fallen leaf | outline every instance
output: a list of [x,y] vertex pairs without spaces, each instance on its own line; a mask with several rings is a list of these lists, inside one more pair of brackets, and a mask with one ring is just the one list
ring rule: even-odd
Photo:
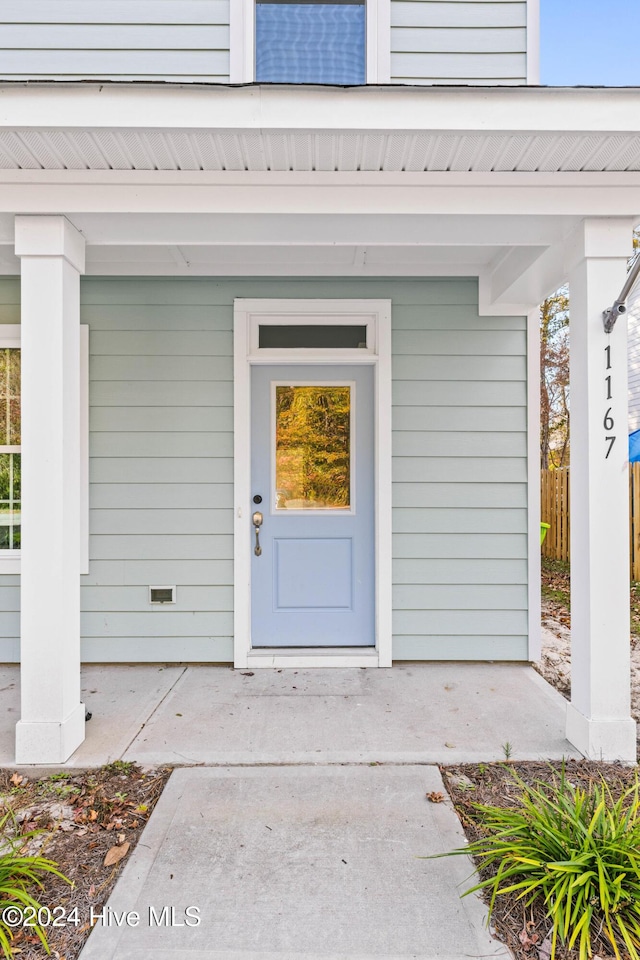
[[437,791],[433,791],[426,794],[427,799],[433,803],[440,803],[444,801],[444,796],[441,792]]
[[91,884],[88,893],[89,898],[93,898],[95,896],[96,892],[96,888],[94,884]]
[[551,930],[547,935],[542,943],[539,948],[539,960],[550,960],[551,954],[552,934]]
[[130,842],[125,842],[125,843],[112,847],[107,853],[104,860],[103,865],[107,867],[112,866],[120,862],[127,854],[130,848]]
[[89,814],[89,819],[92,823],[98,819],[98,813],[95,809],[90,809]]
[[118,844],[122,844],[125,842],[126,838],[125,834],[118,834],[117,836]]
[[529,924],[527,924],[527,928],[523,929],[519,934],[519,939],[526,953],[531,949],[531,947],[538,943],[539,939],[539,935],[535,932],[530,934],[528,931]]
[[18,786],[22,784],[24,778],[16,772],[11,776],[10,781],[14,786]]

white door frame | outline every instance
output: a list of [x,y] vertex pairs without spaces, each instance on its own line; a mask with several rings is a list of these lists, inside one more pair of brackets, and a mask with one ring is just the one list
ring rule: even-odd
[[[391,300],[359,299],[235,299],[234,304],[234,664],[235,668],[260,667],[390,667],[392,662],[392,618],[391,409]],[[375,613],[375,648],[252,649],[251,644],[251,433],[251,366],[258,364],[288,364],[371,365],[374,369],[374,413]],[[260,349],[256,332],[260,323],[301,324],[317,323],[351,324],[355,321],[367,322],[367,347],[359,349]]]

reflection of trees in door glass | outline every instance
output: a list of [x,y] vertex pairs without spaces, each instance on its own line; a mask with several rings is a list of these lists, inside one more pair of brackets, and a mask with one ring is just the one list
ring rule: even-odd
[[350,507],[350,432],[351,392],[349,386],[276,386],[276,507],[290,509],[342,509]]

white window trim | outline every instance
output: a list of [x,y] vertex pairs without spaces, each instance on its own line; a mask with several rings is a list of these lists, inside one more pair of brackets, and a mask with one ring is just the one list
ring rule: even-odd
[[[89,326],[81,323],[80,328],[81,380],[80,385],[81,418],[80,429],[80,448],[81,452],[80,463],[81,474],[80,495],[80,509],[81,513],[80,524],[80,566],[81,574],[87,574],[89,570]],[[21,551],[0,551],[0,575],[7,574],[15,575],[20,573],[21,565]],[[21,326],[16,324],[2,324],[0,328],[0,347],[21,347]]]
[[[392,663],[392,579],[391,360],[391,300],[298,300],[236,299],[234,303],[234,664],[235,668],[258,667],[328,667],[351,666],[390,667]],[[374,366],[375,506],[375,651],[316,648],[260,652],[251,648],[251,424],[251,366],[261,364],[299,364],[304,363],[361,364]],[[320,351],[304,350],[304,358],[298,350],[251,350],[251,332],[257,316],[263,324],[269,314],[276,320],[298,325],[305,314],[310,322],[337,316],[353,319],[366,317],[374,324],[376,349]]]
[[[230,0],[230,84],[245,84],[255,82],[255,0]],[[390,73],[391,69],[390,0],[366,0],[366,84],[390,84]]]

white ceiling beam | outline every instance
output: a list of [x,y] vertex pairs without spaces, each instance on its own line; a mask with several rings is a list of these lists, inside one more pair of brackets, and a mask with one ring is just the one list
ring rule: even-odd
[[605,181],[596,186],[568,186],[559,174],[555,185],[512,183],[508,185],[494,184],[431,184],[364,182],[355,175],[350,183],[317,182],[312,184],[296,182],[295,176],[285,185],[229,182],[205,186],[188,182],[170,189],[162,183],[116,184],[108,182],[87,184],[69,182],[64,184],[6,181],[0,172],[0,213],[43,214],[64,212],[68,216],[83,213],[127,213],[198,214],[202,213],[339,214],[396,214],[452,215],[521,216],[577,217],[624,216],[640,220],[640,172],[621,186]]
[[311,214],[74,214],[73,221],[91,245],[130,245],[134,244],[196,246],[261,245],[270,246],[287,245],[374,246],[449,247],[469,251],[477,247],[498,246],[545,246],[554,242],[575,226],[575,218],[492,216],[438,216],[395,214]]

